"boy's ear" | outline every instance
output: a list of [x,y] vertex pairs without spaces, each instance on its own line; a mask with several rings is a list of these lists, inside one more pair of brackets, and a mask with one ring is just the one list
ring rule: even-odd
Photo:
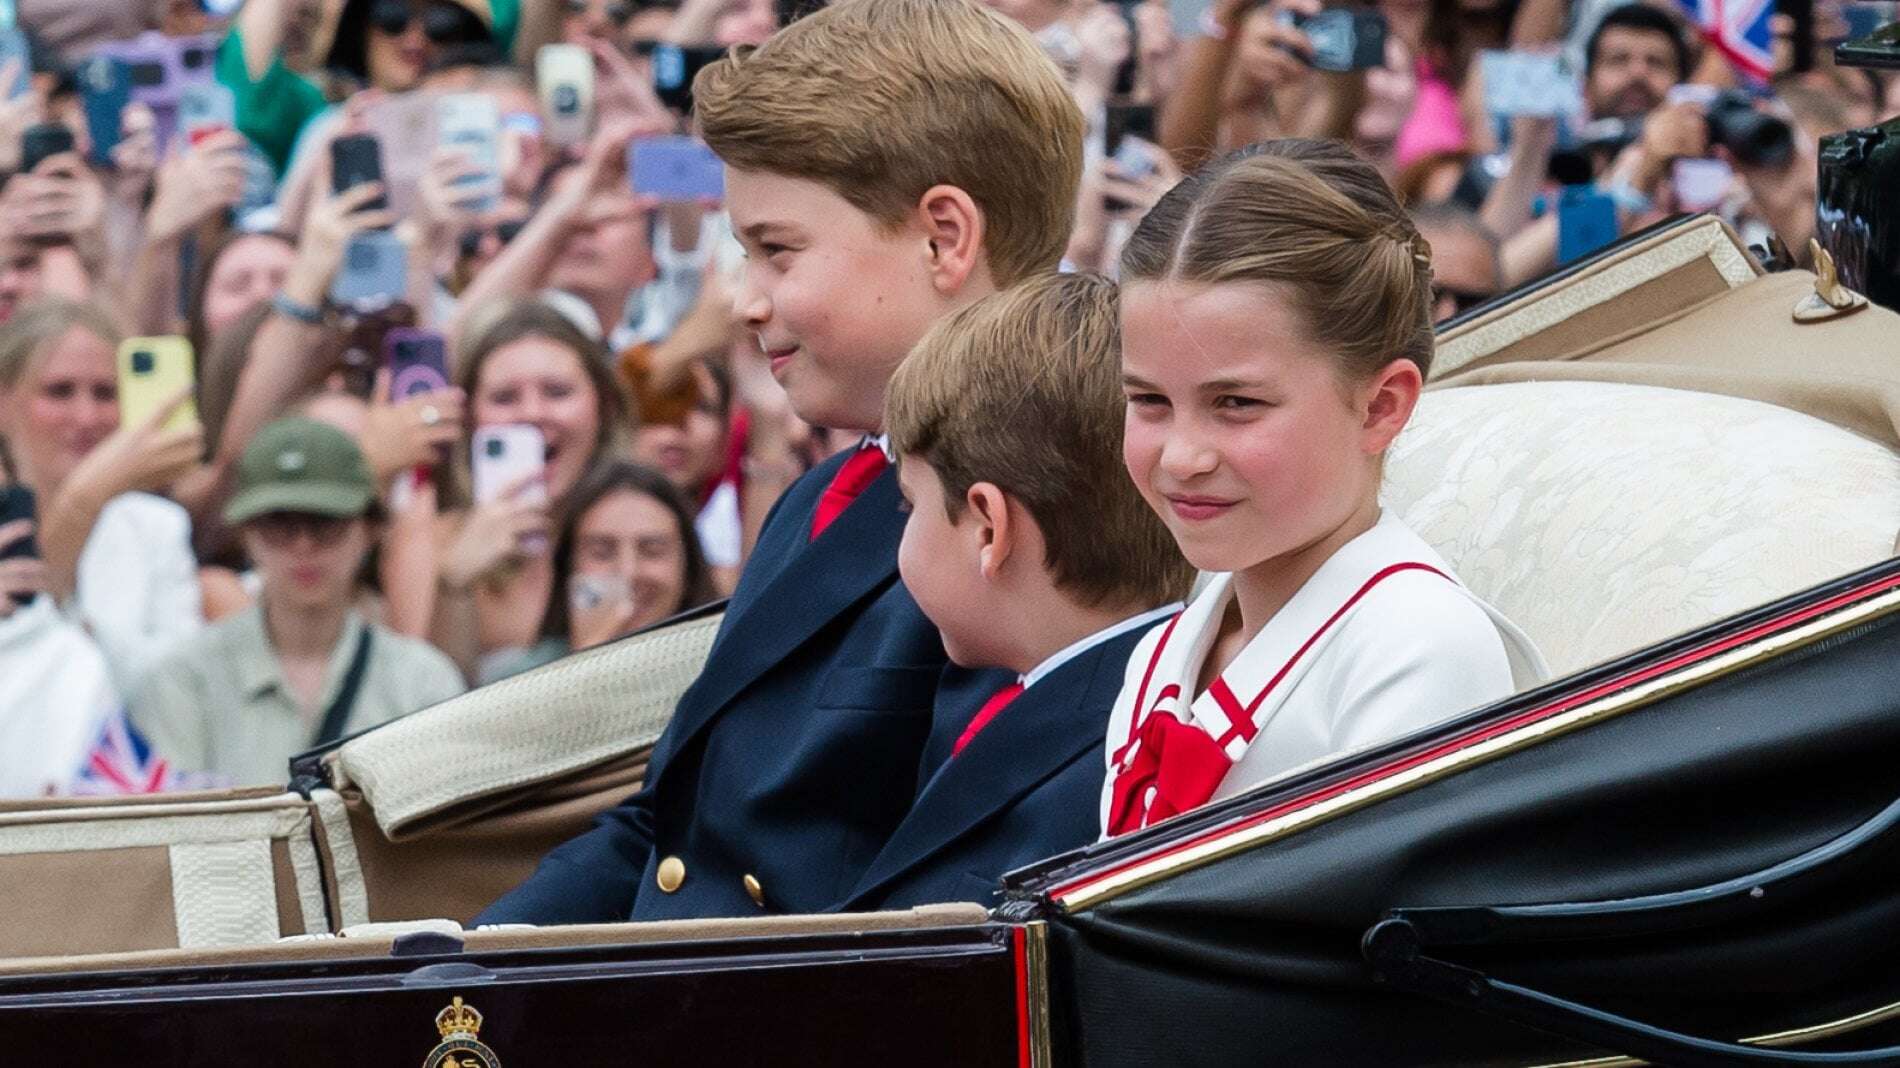
[[966,491],[966,511],[973,525],[971,536],[975,538],[980,573],[987,579],[997,578],[1013,550],[1017,534],[1010,512],[1006,495],[993,483],[977,482]]
[[1374,374],[1361,393],[1364,416],[1362,429],[1364,450],[1370,455],[1382,454],[1407,423],[1414,409],[1422,387],[1422,380],[1417,363],[1402,358],[1393,360]]
[[917,212],[928,243],[929,271],[933,284],[940,294],[948,296],[961,292],[972,275],[988,270],[984,258],[985,220],[980,209],[966,191],[953,185],[936,185],[927,190],[919,200]]

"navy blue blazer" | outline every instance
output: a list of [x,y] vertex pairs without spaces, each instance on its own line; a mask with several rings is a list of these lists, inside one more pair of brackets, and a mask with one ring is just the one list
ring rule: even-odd
[[920,904],[967,901],[994,906],[1002,874],[1099,839],[1101,791],[1105,775],[1104,746],[1109,717],[1131,654],[1148,627],[1139,627],[1093,646],[1043,677],[1000,711],[954,758],[950,750],[978,706],[942,701],[926,754],[927,766],[935,768],[912,808],[841,908],[846,911],[906,908]]
[[[527,880],[478,916],[476,922],[581,923],[821,911],[850,892],[911,805],[940,681],[951,698],[969,680],[947,666],[939,634],[898,580],[896,556],[905,520],[893,470],[882,473],[818,538],[808,539],[818,498],[846,457],[840,454],[800,478],[773,508],[730,603],[704,669],[684,695],[653,753],[642,790],[600,816],[590,831],[554,849]],[[661,886],[661,864],[681,876],[675,885]]]

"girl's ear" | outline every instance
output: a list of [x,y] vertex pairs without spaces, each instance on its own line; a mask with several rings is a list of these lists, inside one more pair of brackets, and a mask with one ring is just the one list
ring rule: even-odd
[[1368,455],[1380,455],[1385,451],[1410,419],[1422,388],[1422,378],[1417,364],[1408,359],[1400,358],[1392,361],[1375,373],[1361,391],[1361,407],[1364,413],[1362,428],[1362,447]]
[[971,277],[988,269],[984,260],[985,221],[981,211],[966,190],[950,185],[937,185],[927,190],[919,199],[917,213],[927,244],[927,269],[934,287],[944,297],[954,296],[963,291]]
[[987,579],[997,578],[1014,548],[1017,532],[1009,512],[1007,497],[994,483],[980,482],[972,485],[966,493],[966,511],[973,528],[970,535],[975,539],[980,573]]

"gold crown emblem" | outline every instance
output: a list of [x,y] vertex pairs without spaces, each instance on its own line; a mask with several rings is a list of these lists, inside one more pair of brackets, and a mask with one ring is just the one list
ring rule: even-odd
[[476,1036],[482,1024],[482,1014],[473,1007],[465,1004],[460,996],[453,998],[451,1005],[442,1010],[435,1018],[439,1033],[445,1040],[456,1035],[465,1035],[471,1038]]

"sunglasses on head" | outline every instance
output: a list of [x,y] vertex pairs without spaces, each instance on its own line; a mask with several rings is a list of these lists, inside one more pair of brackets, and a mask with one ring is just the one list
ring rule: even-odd
[[398,36],[406,32],[413,21],[420,17],[423,34],[432,41],[451,41],[467,37],[468,20],[463,9],[449,3],[432,3],[418,11],[405,0],[376,0],[370,11],[370,25],[376,30],[388,36]]

